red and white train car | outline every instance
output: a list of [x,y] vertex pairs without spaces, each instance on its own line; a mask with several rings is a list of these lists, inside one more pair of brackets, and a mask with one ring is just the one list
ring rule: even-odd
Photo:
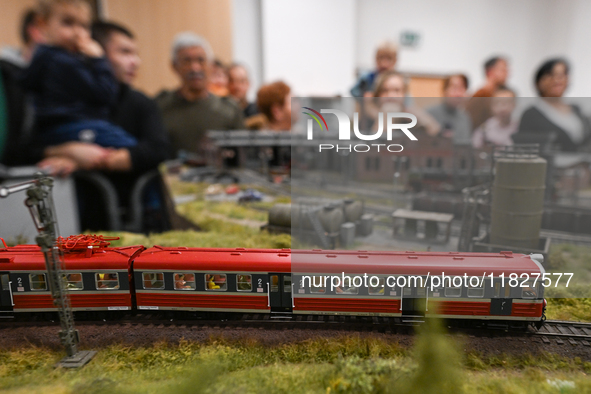
[[[131,310],[132,304],[129,276],[131,272],[131,262],[144,248],[140,246],[114,248],[89,248],[65,250],[64,255],[65,270],[64,274],[70,296],[71,304],[74,311],[98,311]],[[3,246],[0,250],[0,311],[5,313],[48,312],[56,311],[50,292],[44,256],[39,247],[34,245],[25,245],[10,247]]]
[[[296,288],[293,313],[312,314],[345,314],[401,317],[407,315],[419,315],[429,317],[443,317],[449,319],[469,319],[537,322],[542,320],[545,303],[541,278],[544,272],[541,255],[514,254],[510,252],[494,253],[380,252],[342,251],[337,252],[317,251],[293,251],[292,260]],[[357,286],[342,278],[361,277],[365,274],[376,277],[372,284]],[[333,287],[331,281],[333,277],[339,277],[343,283]],[[510,283],[510,276],[518,278]]]
[[284,311],[290,310],[292,305],[291,293],[285,293],[284,287],[291,291],[291,253],[289,249],[211,249],[179,247],[167,248],[156,246],[145,250],[134,262],[134,272],[137,306],[139,310],[173,310],[223,312],[268,312],[272,309]]

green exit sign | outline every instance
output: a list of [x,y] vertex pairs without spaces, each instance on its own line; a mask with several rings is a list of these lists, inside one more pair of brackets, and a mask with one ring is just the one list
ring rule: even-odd
[[420,33],[413,31],[409,30],[405,30],[400,33],[400,45],[404,47],[410,47],[415,48],[419,45],[421,37]]

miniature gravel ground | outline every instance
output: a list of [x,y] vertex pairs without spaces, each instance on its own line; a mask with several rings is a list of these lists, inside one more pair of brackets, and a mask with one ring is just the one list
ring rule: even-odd
[[[266,329],[255,327],[233,327],[229,328],[168,326],[133,326],[129,324],[120,326],[104,325],[81,325],[77,327],[81,337],[80,349],[97,349],[116,344],[132,346],[149,346],[159,342],[177,343],[182,340],[200,343],[216,338],[245,343],[257,342],[265,346],[275,346],[321,338],[337,340],[348,336],[371,337],[398,344],[404,348],[411,348],[415,336],[411,334],[393,334],[362,331],[349,331],[330,329],[303,329],[299,328],[281,329]],[[496,336],[500,334],[492,333],[488,336],[475,336],[464,334],[449,334],[461,343],[464,352],[477,352],[485,356],[493,356],[502,354],[520,356],[527,354],[535,356],[546,352],[569,358],[579,358],[583,361],[591,361],[591,347],[580,343],[573,345],[566,341],[560,345],[552,337],[549,344],[544,344],[539,337],[511,336]],[[32,346],[61,349],[58,337],[59,326],[43,326],[39,327],[0,327],[0,349],[12,349]]]

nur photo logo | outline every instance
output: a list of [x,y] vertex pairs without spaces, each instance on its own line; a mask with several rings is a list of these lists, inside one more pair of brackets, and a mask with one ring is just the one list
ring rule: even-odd
[[[409,130],[417,124],[417,120],[416,116],[410,113],[402,112],[389,112],[385,114],[380,112],[377,119],[378,126],[376,131],[370,134],[361,133],[359,129],[359,113],[354,111],[353,122],[353,130],[351,130],[351,119],[346,113],[340,110],[332,109],[321,109],[320,112],[309,107],[302,107],[309,112],[302,112],[310,117],[307,122],[307,140],[314,140],[314,123],[316,123],[322,132],[328,132],[329,128],[325,118],[322,114],[332,114],[337,117],[338,125],[338,141],[345,141],[357,140],[366,141],[376,141],[382,138],[385,130],[387,141],[392,141],[394,135],[394,131],[400,131],[412,141],[417,141],[416,136]],[[336,144],[321,143],[319,146],[319,152],[326,150],[346,151],[364,153],[376,148],[379,153],[380,149],[385,149],[389,152],[396,153],[403,151],[403,146],[399,144],[393,144],[375,143],[369,144],[365,143],[344,145]],[[400,123],[400,121],[410,119],[410,122]],[[386,124],[384,128],[384,121]]]

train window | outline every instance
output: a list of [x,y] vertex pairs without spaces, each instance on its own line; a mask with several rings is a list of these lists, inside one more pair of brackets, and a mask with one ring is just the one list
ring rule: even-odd
[[336,294],[347,295],[354,295],[358,294],[359,290],[359,288],[352,286],[341,286],[335,288],[335,292]]
[[480,298],[484,297],[484,287],[468,287],[467,292],[467,296],[470,298]]
[[142,274],[143,280],[143,289],[151,289],[153,290],[158,289],[164,289],[164,280],[163,273],[153,272],[145,272]]
[[462,288],[460,287],[446,287],[445,290],[445,296],[448,297],[460,297]]
[[504,285],[500,282],[496,282],[494,285],[494,297],[497,298],[508,298],[510,295],[510,289],[511,289],[509,285],[501,286]]
[[174,273],[174,279],[175,283],[174,286],[175,290],[195,290],[196,286],[195,281],[195,275],[191,273]]
[[522,298],[527,299],[533,299],[537,297],[537,292],[532,282],[528,281],[521,284],[522,292]]
[[403,295],[403,297],[411,296],[412,294],[412,288],[408,287],[404,287],[402,291]]
[[343,283],[342,282],[340,286],[335,287],[335,293],[341,295],[353,295],[358,294],[359,290],[356,286],[354,286],[352,282],[352,278],[349,276],[345,276]]
[[241,274],[237,274],[237,290],[240,291],[252,291],[252,275]]
[[96,286],[98,290],[114,290],[119,289],[118,273],[96,273],[95,276]]
[[40,291],[47,290],[47,283],[45,274],[31,274],[29,275],[30,283],[30,287],[32,291]]
[[10,290],[9,283],[9,275],[7,274],[2,274],[4,275],[0,275],[0,280],[3,292],[4,291]]
[[370,280],[368,292],[369,292],[369,295],[384,295],[385,291],[385,284],[384,286],[385,279],[383,278],[379,278],[378,285],[376,286],[371,286],[371,280]]
[[284,276],[284,284],[283,288],[285,293],[291,293],[292,289],[291,283],[292,284],[291,276]]
[[279,292],[279,279],[278,275],[272,275],[271,278],[270,291],[276,293],[274,292]]
[[66,289],[74,291],[79,290],[83,290],[84,286],[83,287],[82,274],[80,273],[71,273],[69,274],[65,274],[63,275],[64,279],[66,282]]
[[206,290],[217,291],[227,291],[227,279],[226,274],[205,274]]
[[312,276],[311,279],[310,293],[315,294],[322,294],[326,293],[325,281],[323,276]]

